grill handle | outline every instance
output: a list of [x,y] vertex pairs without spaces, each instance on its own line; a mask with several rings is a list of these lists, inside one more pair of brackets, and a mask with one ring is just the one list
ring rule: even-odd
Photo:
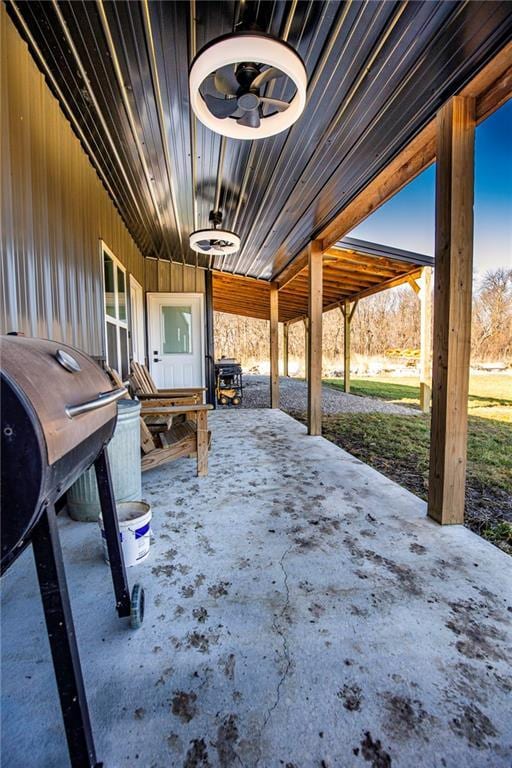
[[119,387],[119,388],[99,394],[95,399],[79,404],[71,406],[66,406],[65,411],[69,418],[73,418],[82,414],[93,411],[110,404],[117,400],[127,393],[126,387]]

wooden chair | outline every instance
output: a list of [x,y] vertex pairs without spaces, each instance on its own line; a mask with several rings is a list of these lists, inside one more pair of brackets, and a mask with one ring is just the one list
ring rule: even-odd
[[[211,434],[208,430],[207,414],[214,406],[198,403],[176,403],[173,397],[164,399],[156,398],[141,401],[141,416],[140,420],[142,460],[141,467],[143,472],[182,457],[197,457],[197,476],[206,476],[208,472],[208,453],[211,441]],[[107,367],[107,371],[116,386],[123,386],[119,374],[114,370]]]
[[[212,434],[208,430],[207,415],[213,406],[206,404],[167,406],[162,407],[158,402],[148,401],[142,408],[141,428],[142,472],[182,457],[197,457],[197,476],[206,476],[208,472],[208,453]],[[172,421],[171,426],[163,431],[159,430],[154,435],[146,422],[147,417],[156,416],[170,416]],[[195,421],[190,420],[191,415],[195,415]]]
[[132,361],[130,381],[133,391],[141,401],[148,399],[160,399],[165,400],[167,405],[174,405],[199,404],[203,402],[204,393],[207,389],[203,387],[197,387],[166,389],[158,389],[155,384],[146,366],[140,364]]

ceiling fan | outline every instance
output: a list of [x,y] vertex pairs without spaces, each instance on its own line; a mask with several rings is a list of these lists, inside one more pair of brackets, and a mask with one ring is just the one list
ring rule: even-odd
[[219,228],[222,222],[222,213],[219,211],[211,211],[209,217],[210,222],[213,224],[213,228],[198,230],[190,234],[189,239],[190,246],[195,252],[212,256],[222,256],[234,254],[240,249],[240,240],[239,236],[232,232]]
[[[307,73],[300,57],[293,48],[283,41],[261,32],[247,31],[232,34],[219,38],[203,48],[193,62],[189,77],[191,105],[199,120],[216,132],[229,137],[241,139],[255,139],[271,136],[287,129],[298,119],[304,108],[306,99]],[[269,87],[275,80],[289,79],[296,90],[290,101],[265,95]]]

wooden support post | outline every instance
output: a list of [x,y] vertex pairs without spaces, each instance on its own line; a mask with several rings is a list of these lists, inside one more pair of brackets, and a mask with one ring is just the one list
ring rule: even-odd
[[208,472],[208,452],[209,448],[208,443],[208,426],[207,417],[208,411],[202,410],[197,412],[196,428],[197,432],[197,477],[207,476]]
[[308,339],[308,434],[313,435],[321,435],[322,402],[322,314],[323,308],[322,287],[323,274],[322,269],[323,254],[320,241],[313,241],[308,248],[308,273],[309,291],[308,314],[309,318]]
[[430,410],[431,392],[432,366],[432,267],[424,267],[421,274],[419,295],[420,307],[420,406],[423,412],[427,414]]
[[283,327],[283,374],[285,377],[289,377],[289,324],[284,322]]
[[467,442],[467,406],[469,379],[473,246],[474,148],[475,107],[473,98],[458,96],[448,101],[437,114],[436,220],[432,407],[428,515],[443,524],[463,524],[464,516]]
[[309,318],[303,318],[304,330],[305,337],[304,358],[304,370],[305,380],[308,381],[309,355]]
[[270,400],[271,408],[279,408],[279,342],[278,333],[279,329],[278,318],[278,287],[277,283],[272,283],[270,287]]
[[344,390],[346,393],[350,393],[350,364],[351,336],[351,321],[357,306],[357,301],[352,304],[346,299],[340,306],[341,311],[344,319]]

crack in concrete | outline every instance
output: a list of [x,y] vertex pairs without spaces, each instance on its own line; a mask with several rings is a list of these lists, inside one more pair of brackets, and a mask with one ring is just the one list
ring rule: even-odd
[[285,598],[284,604],[277,618],[271,623],[274,630],[281,638],[283,650],[283,657],[286,663],[284,670],[280,677],[276,690],[275,701],[268,710],[259,733],[259,754],[254,767],[258,768],[262,756],[261,739],[263,733],[270,720],[273,713],[279,704],[281,695],[281,689],[290,670],[292,664],[289,652],[288,641],[286,634],[281,628],[279,623],[286,614],[290,601],[290,592],[288,582],[288,574],[285,568],[284,563],[285,559],[293,547],[291,544],[284,552],[279,561],[279,564],[284,576]]

